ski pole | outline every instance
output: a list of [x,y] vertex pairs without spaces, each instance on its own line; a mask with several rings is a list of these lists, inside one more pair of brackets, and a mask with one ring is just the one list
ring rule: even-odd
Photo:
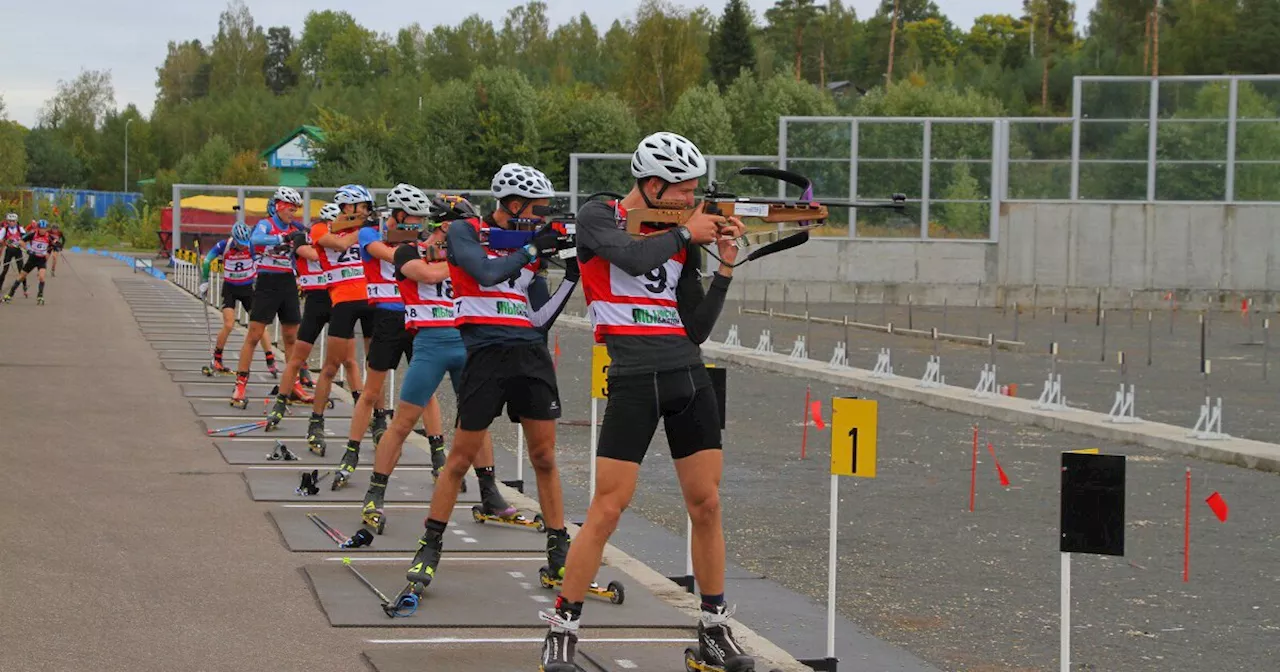
[[261,422],[265,424],[265,421],[257,421],[246,423],[215,429],[211,429],[206,432],[211,435],[231,430],[238,430],[248,428]]
[[379,597],[383,611],[390,617],[406,617],[411,615],[416,611],[418,604],[418,597],[412,593],[400,594],[394,602],[388,598],[373,584],[352,566],[350,558],[343,557],[342,562],[359,580]]
[[233,431],[228,434],[229,437],[234,437],[240,434],[243,434],[265,428],[267,424],[267,420],[263,420],[251,424],[249,427]]
[[341,544],[342,542],[341,534],[335,529],[330,526],[325,522],[316,514],[309,513],[305,515],[322,530],[330,539],[336,543]]

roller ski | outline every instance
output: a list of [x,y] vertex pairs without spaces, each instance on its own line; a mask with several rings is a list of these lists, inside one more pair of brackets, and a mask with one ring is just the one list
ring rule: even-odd
[[205,365],[201,370],[202,374],[207,377],[211,377],[217,375],[228,375],[233,373],[232,370],[227,367],[218,359],[213,360],[211,365]]
[[324,416],[318,416],[313,413],[308,425],[306,440],[310,451],[320,457],[324,457],[326,452],[324,420]]
[[374,530],[377,535],[382,535],[385,529],[386,519],[384,508],[384,496],[382,490],[371,488],[366,498],[362,511],[362,521],[364,525]]
[[443,546],[442,534],[427,529],[418,541],[419,547],[412,561],[412,565],[406,573],[408,584],[403,592],[410,592],[420,597],[433,579],[441,558]]
[[542,649],[538,670],[542,672],[586,672],[578,665],[574,661],[578,639],[579,620],[568,618],[553,610],[548,612],[539,612],[540,619],[550,624]]
[[345,487],[349,482],[351,475],[353,475],[359,462],[359,447],[348,446],[335,473],[331,486],[331,490],[337,491]]
[[232,397],[230,401],[230,406],[243,410],[247,408],[248,401],[247,396],[247,386],[248,382],[247,377],[238,377]]
[[736,641],[728,624],[731,613],[721,605],[716,612],[702,611],[698,628],[698,637],[699,645],[697,649],[690,647],[685,650],[685,664],[686,672],[755,672],[755,661]]
[[[547,547],[548,565],[539,568],[539,580],[543,588],[551,589],[560,587],[563,583],[564,568],[567,557],[570,541],[566,532],[558,532],[550,531],[547,537]],[[602,587],[594,581],[587,587],[588,594],[604,599],[616,605],[621,605],[625,599],[625,592],[621,582],[611,581],[606,587]]]
[[491,481],[481,480],[480,487],[482,503],[471,508],[474,521],[482,524],[489,521],[521,527],[533,527],[539,532],[546,532],[546,527],[541,514],[536,514],[531,518],[527,517],[503,498],[495,483]]
[[45,305],[45,301],[44,297],[38,295],[37,300],[37,305],[41,306]]
[[379,410],[374,409],[369,428],[375,446],[379,443],[382,436],[385,432],[387,428],[387,419],[393,416],[393,411],[389,409]]

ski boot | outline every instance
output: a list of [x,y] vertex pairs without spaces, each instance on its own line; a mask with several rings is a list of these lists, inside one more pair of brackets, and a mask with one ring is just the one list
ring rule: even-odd
[[[541,586],[548,589],[559,588],[563,583],[564,569],[570,542],[567,532],[561,531],[547,530],[547,547],[548,565],[539,568],[539,578]],[[622,605],[625,599],[625,591],[623,585],[617,581],[610,581],[606,587],[601,587],[597,582],[592,581],[587,590],[588,594],[605,599],[616,605]]]
[[732,614],[722,604],[716,612],[702,611],[698,628],[699,648],[686,648],[685,655],[686,672],[755,672],[755,662],[734,639],[728,621]]
[[354,473],[359,462],[359,448],[348,445],[337,469],[334,474],[334,478],[331,486],[331,490],[336,491],[346,486],[350,478]]
[[443,539],[441,534],[428,529],[419,540],[419,547],[413,559],[412,564],[406,574],[406,579],[409,583],[409,587],[415,595],[421,596],[423,592],[433,579],[437,567],[440,561],[443,548]]
[[299,369],[298,374],[298,380],[305,388],[314,389],[315,383],[311,376],[310,369],[305,367]]
[[443,441],[440,441],[438,446],[433,440],[430,447],[431,463],[432,464],[431,471],[433,480],[433,484],[438,482],[439,474],[443,469],[447,461],[447,456]]
[[490,477],[480,479],[481,504],[472,507],[473,520],[478,523],[489,521],[523,527],[533,527],[539,532],[546,532],[545,524],[541,515],[537,514],[531,519],[522,514],[519,510],[509,504],[502,496],[495,481]]
[[279,371],[276,365],[274,354],[268,351],[264,356],[268,372],[274,377],[279,377]]
[[310,451],[320,457],[324,457],[326,452],[324,417],[318,416],[313,413],[308,425],[306,440]]
[[237,376],[236,385],[230,403],[231,407],[236,407],[242,410],[246,409],[248,404],[246,387],[248,383],[247,376]]
[[385,432],[387,428],[387,419],[392,416],[393,411],[389,409],[379,410],[375,409],[372,416],[369,430],[373,439],[374,446],[377,446],[382,436]]
[[286,398],[282,395],[278,395],[272,407],[267,415],[267,423],[263,431],[270,432],[275,428],[288,412]]
[[579,620],[568,618],[553,609],[549,612],[539,612],[540,619],[551,624],[544,641],[539,666],[539,672],[584,672],[582,668],[574,662],[578,637]]
[[373,529],[377,535],[382,535],[385,529],[386,519],[384,511],[384,499],[383,490],[371,487],[366,496],[362,512],[362,520],[363,524]]
[[44,297],[38,295],[37,300],[37,305],[45,305],[45,301]]
[[310,405],[314,403],[314,395],[299,381],[295,381],[294,387],[292,392],[288,399],[289,403],[301,405]]
[[6,294],[3,298],[3,303],[7,304],[11,302],[13,298],[13,294],[11,292],[10,294]]

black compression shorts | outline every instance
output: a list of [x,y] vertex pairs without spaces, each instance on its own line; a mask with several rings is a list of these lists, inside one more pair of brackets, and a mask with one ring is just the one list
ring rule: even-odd
[[46,269],[47,258],[31,254],[29,254],[21,270],[22,273],[28,273],[35,269]]
[[367,366],[371,370],[383,372],[398,368],[402,355],[406,361],[412,360],[413,348],[413,335],[406,330],[404,324],[405,314],[401,311],[373,308],[374,318],[373,332],[366,359]]
[[331,315],[331,299],[329,293],[324,289],[303,291],[304,301],[303,299],[302,319],[297,336],[297,340],[314,345],[324,326],[329,323]]
[[229,284],[224,281],[221,292],[222,303],[221,308],[235,310],[237,301],[244,307],[246,311],[251,311],[253,303],[253,296],[254,290],[252,284],[238,285]]
[[334,338],[349,339],[354,338],[356,322],[360,322],[362,335],[367,338],[372,337],[374,330],[374,308],[365,300],[343,302],[332,306],[329,325],[329,336]]
[[597,451],[597,456],[638,463],[642,463],[657,428],[658,421],[662,418],[672,458],[678,460],[704,450],[721,448],[720,412],[718,400],[709,374],[703,365],[656,373],[610,376],[608,382],[609,396],[601,429]]
[[253,304],[250,314],[250,321],[269,325],[277,316],[282,325],[298,325],[302,319],[296,279],[292,273],[259,273],[255,281]]
[[545,344],[527,344],[488,346],[468,353],[459,384],[458,403],[459,427],[469,431],[484,431],[502,411],[504,404],[510,421],[517,422],[522,418],[534,420],[555,420],[562,416],[554,363]]

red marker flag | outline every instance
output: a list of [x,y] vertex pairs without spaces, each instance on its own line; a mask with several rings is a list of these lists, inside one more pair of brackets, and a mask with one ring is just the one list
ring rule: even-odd
[[1010,487],[1010,480],[998,461],[992,443],[988,441],[987,446],[988,450],[993,459],[1002,487]]
[[813,401],[811,404],[811,414],[815,425],[817,429],[821,430],[825,429],[825,424],[821,416],[821,401]]
[[1206,499],[1206,502],[1220,522],[1226,522],[1229,514],[1229,507],[1220,493],[1216,491]]

